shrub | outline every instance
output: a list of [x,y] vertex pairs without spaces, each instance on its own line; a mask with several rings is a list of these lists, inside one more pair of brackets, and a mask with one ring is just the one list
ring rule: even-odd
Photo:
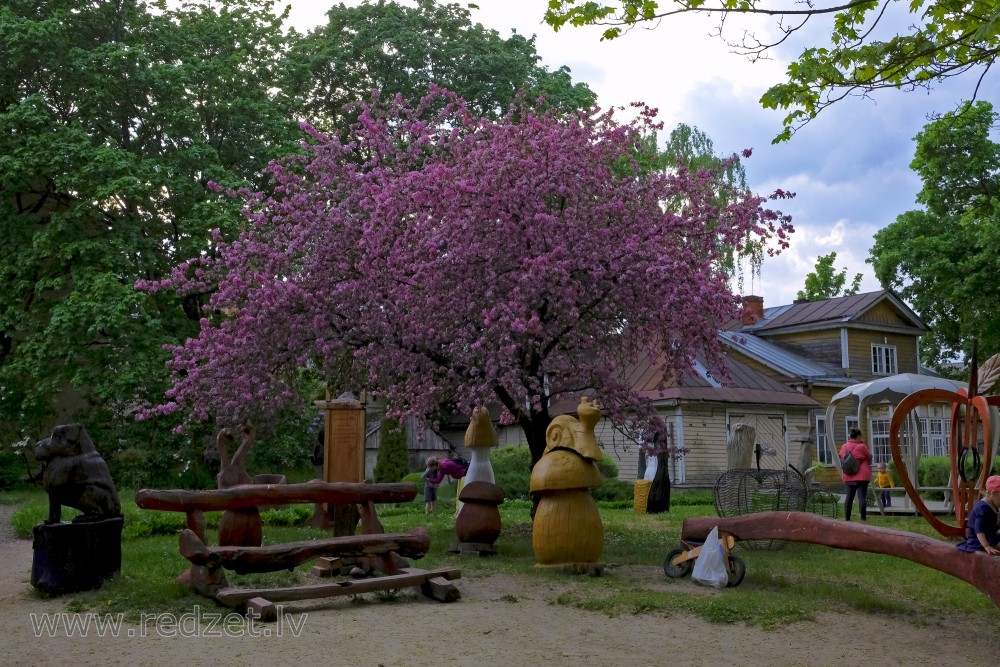
[[491,460],[496,483],[502,490],[506,499],[512,499],[516,498],[525,499],[529,497],[530,474],[531,468],[531,454],[527,445],[520,445],[497,448],[491,451]]
[[614,479],[618,478],[619,472],[619,467],[611,457],[606,454],[597,463],[597,464],[602,476],[605,480]]
[[26,467],[24,462],[16,454],[4,452],[0,452],[0,489],[10,489],[20,486],[25,482],[26,474]]
[[918,479],[921,487],[930,486],[949,486],[951,469],[949,457],[943,456],[925,456],[920,458],[918,469]]
[[408,456],[405,431],[397,420],[391,419],[385,419],[382,423],[381,430],[382,434],[378,450],[374,474],[375,483],[394,483],[400,481],[408,473]]
[[634,501],[634,483],[630,480],[622,480],[615,478],[605,478],[601,486],[591,489],[592,495],[596,501],[619,502],[630,504]]

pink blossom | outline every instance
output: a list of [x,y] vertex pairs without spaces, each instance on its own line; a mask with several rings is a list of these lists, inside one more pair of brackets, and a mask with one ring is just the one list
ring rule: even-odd
[[784,248],[791,228],[788,217],[764,207],[767,199],[738,191],[720,199],[723,182],[710,170],[643,173],[633,157],[642,136],[658,125],[653,111],[644,107],[636,121],[622,125],[600,109],[567,119],[516,109],[500,122],[478,117],[452,94],[436,88],[415,106],[399,99],[358,106],[356,123],[346,132],[327,137],[309,128],[303,154],[268,166],[273,195],[242,192],[250,225],[234,242],[217,241],[216,255],[182,262],[164,282],[143,284],[144,289],[214,290],[210,308],[224,317],[202,322],[200,335],[172,348],[173,390],[156,412],[185,411],[189,418],[264,419],[292,395],[304,359],[326,373],[349,370],[356,385],[384,397],[399,414],[426,415],[446,403],[468,412],[474,405],[500,400],[507,420],[546,425],[549,401],[563,391],[588,390],[615,421],[650,424],[656,418],[619,377],[619,370],[643,355],[654,355],[668,369],[686,369],[698,354],[715,363],[722,359],[716,330],[738,313],[739,299],[731,293],[722,267],[727,248],[774,238]]

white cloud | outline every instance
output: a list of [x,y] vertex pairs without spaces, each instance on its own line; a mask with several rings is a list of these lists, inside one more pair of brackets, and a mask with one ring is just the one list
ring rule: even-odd
[[[472,12],[473,19],[507,36],[512,28],[525,35],[536,34],[536,47],[545,67],[570,66],[575,80],[587,82],[605,107],[643,101],[657,108],[668,129],[680,121],[697,126],[711,136],[719,152],[733,153],[747,147],[755,150],[746,167],[751,186],[761,194],[780,188],[798,193],[796,198],[778,206],[792,215],[796,230],[789,249],[776,258],[765,259],[761,279],[746,279],[745,291],[760,294],[770,306],[791,302],[819,255],[837,251],[836,268],[864,274],[863,291],[880,289],[866,261],[874,233],[902,212],[915,208],[914,198],[921,184],[908,166],[913,157],[913,138],[927,121],[927,113],[952,110],[959,99],[971,96],[975,81],[960,78],[938,86],[932,94],[885,91],[871,100],[849,99],[832,106],[787,142],[776,146],[769,142],[780,130],[784,112],[761,109],[759,99],[768,87],[783,80],[788,59],[795,57],[804,45],[827,43],[830,24],[815,20],[798,35],[798,42],[781,47],[767,60],[753,64],[732,52],[720,38],[710,36],[716,20],[704,17],[675,17],[663,21],[652,30],[638,28],[612,42],[600,42],[600,28],[565,28],[556,34],[542,22],[546,0],[477,0],[480,9]],[[326,6],[302,0],[292,5],[291,22],[301,31],[325,21]],[[744,28],[764,36],[775,33],[772,21],[765,17],[740,24],[730,20],[726,36],[739,38]],[[1000,86],[988,78],[978,93],[983,99],[998,98]]]

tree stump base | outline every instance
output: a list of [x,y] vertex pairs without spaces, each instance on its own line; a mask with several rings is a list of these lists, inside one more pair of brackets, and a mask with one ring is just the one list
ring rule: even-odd
[[113,517],[107,519],[69,523],[36,524],[33,531],[33,556],[31,582],[32,586],[42,592],[53,596],[72,592],[97,589],[107,580],[112,578],[121,570],[121,537],[123,526],[123,517]]
[[457,554],[460,556],[469,556],[484,557],[496,555],[498,552],[495,545],[486,543],[472,542],[456,542],[449,545],[449,552]]

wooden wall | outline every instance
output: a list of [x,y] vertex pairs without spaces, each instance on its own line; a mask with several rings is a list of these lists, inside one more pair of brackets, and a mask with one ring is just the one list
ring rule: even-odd
[[848,329],[848,351],[851,376],[862,381],[877,379],[886,375],[873,375],[872,370],[872,344],[896,346],[897,366],[897,373],[918,373],[917,340],[914,336],[853,329]]
[[794,353],[819,363],[830,365],[834,369],[841,369],[841,345],[839,329],[821,330],[772,335],[767,335],[765,339]]

